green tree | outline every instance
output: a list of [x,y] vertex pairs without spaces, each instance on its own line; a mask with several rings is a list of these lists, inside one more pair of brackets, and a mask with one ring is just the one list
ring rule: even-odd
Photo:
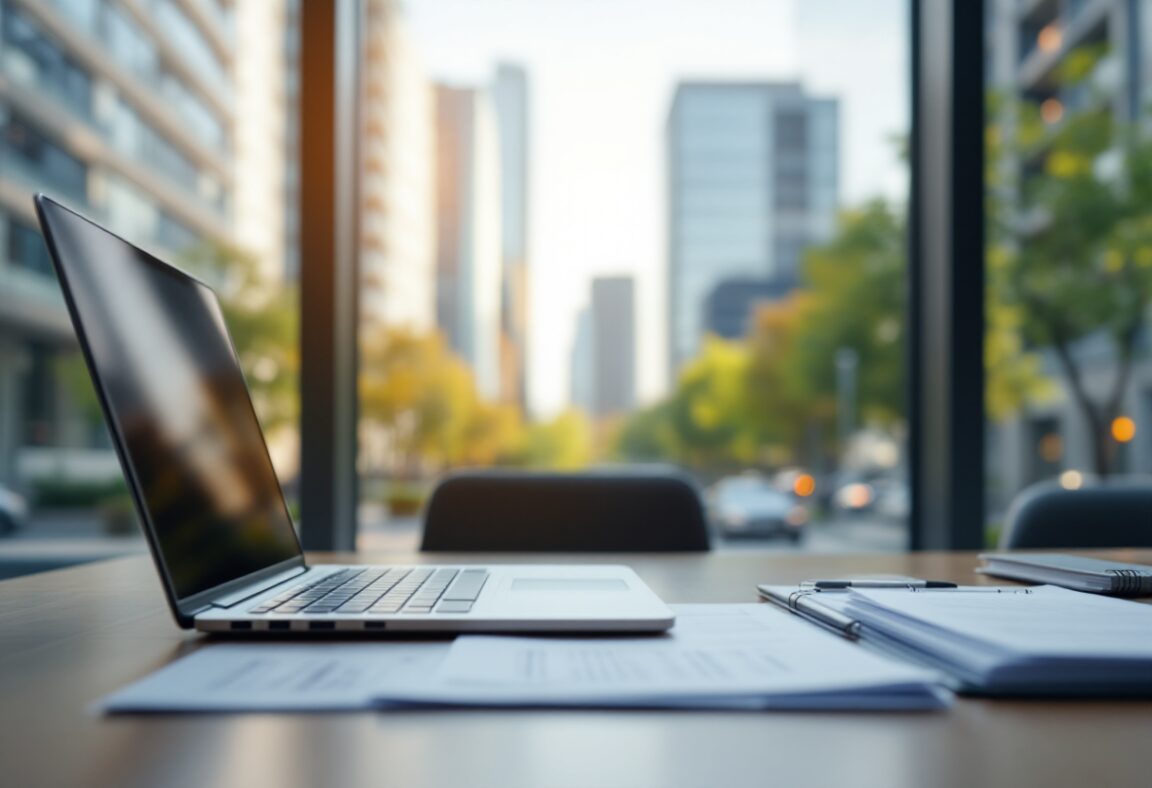
[[[1021,101],[999,117],[1014,117],[1016,136],[1002,142],[998,128],[990,136],[994,161],[1009,155],[1024,165],[1017,182],[993,191],[992,225],[996,247],[988,256],[996,300],[1014,311],[1026,344],[1052,350],[1074,403],[1082,414],[1090,432],[1094,471],[1103,477],[1113,470],[1115,444],[1111,436],[1111,423],[1120,414],[1152,290],[1152,143],[1137,129],[1116,124],[1107,102],[1097,109],[1067,115],[1055,124],[1045,124],[1036,107]],[[1078,53],[1061,73],[1064,86],[1089,88],[1085,78],[1101,54],[1091,49]],[[1105,340],[1111,349],[1111,371],[1094,368],[1078,346],[1089,336]],[[1090,376],[1104,385],[1090,386]]]
[[836,352],[847,347],[856,351],[858,359],[857,401],[864,420],[887,425],[904,418],[904,360],[903,342],[906,238],[902,218],[883,200],[873,200],[859,209],[845,212],[841,217],[836,235],[826,243],[809,249],[803,266],[805,291],[787,365],[788,384],[795,397],[815,403],[819,415],[833,414],[837,383],[835,364]]
[[551,420],[532,424],[527,429],[523,448],[518,462],[529,467],[562,470],[576,470],[586,467],[591,462],[593,453],[592,428],[587,417],[578,410],[567,410]]

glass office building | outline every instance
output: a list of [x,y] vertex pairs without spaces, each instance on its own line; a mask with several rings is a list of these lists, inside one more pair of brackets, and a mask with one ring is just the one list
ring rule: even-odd
[[668,121],[668,323],[670,379],[674,381],[682,364],[698,352],[705,332],[706,304],[716,288],[730,279],[796,280],[804,247],[828,238],[834,229],[839,191],[838,101],[810,96],[796,83],[764,83],[686,82],[678,85]]
[[[0,0],[0,475],[0,485],[20,490],[37,502],[46,487],[86,489],[119,484],[120,474],[79,359],[78,350],[33,212],[32,193],[42,191],[110,226],[114,231],[166,258],[184,264],[192,252],[216,258],[249,257],[267,291],[281,290],[293,225],[286,219],[290,97],[294,83],[286,77],[293,3],[238,4],[221,0],[146,0]],[[228,295],[230,269],[223,267],[215,283]],[[246,34],[253,38],[244,48],[237,43]]]

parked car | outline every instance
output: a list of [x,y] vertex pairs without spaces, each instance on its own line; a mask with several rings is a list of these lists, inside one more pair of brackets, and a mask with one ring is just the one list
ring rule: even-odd
[[802,539],[810,518],[807,508],[790,495],[779,491],[768,481],[754,477],[732,477],[720,481],[711,489],[710,498],[713,522],[718,531],[725,537],[768,538],[779,537],[788,539],[795,543]]
[[0,485],[0,535],[10,534],[23,527],[28,514],[28,507],[23,497]]

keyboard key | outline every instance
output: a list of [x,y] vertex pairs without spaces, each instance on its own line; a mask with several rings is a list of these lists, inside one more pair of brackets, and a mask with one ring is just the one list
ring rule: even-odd
[[470,612],[473,603],[468,601],[463,601],[447,600],[440,603],[436,608],[436,613],[451,613],[460,614]]
[[444,601],[475,601],[488,577],[488,572],[483,569],[466,569],[461,572],[457,580],[443,597]]

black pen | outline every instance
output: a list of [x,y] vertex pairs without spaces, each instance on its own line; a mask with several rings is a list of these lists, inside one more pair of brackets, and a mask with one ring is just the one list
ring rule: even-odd
[[852,588],[873,589],[905,589],[909,588],[922,589],[954,589],[958,587],[955,582],[911,579],[907,580],[862,580],[818,580],[806,581],[800,585],[805,588],[812,588],[820,591],[829,590],[840,590]]

